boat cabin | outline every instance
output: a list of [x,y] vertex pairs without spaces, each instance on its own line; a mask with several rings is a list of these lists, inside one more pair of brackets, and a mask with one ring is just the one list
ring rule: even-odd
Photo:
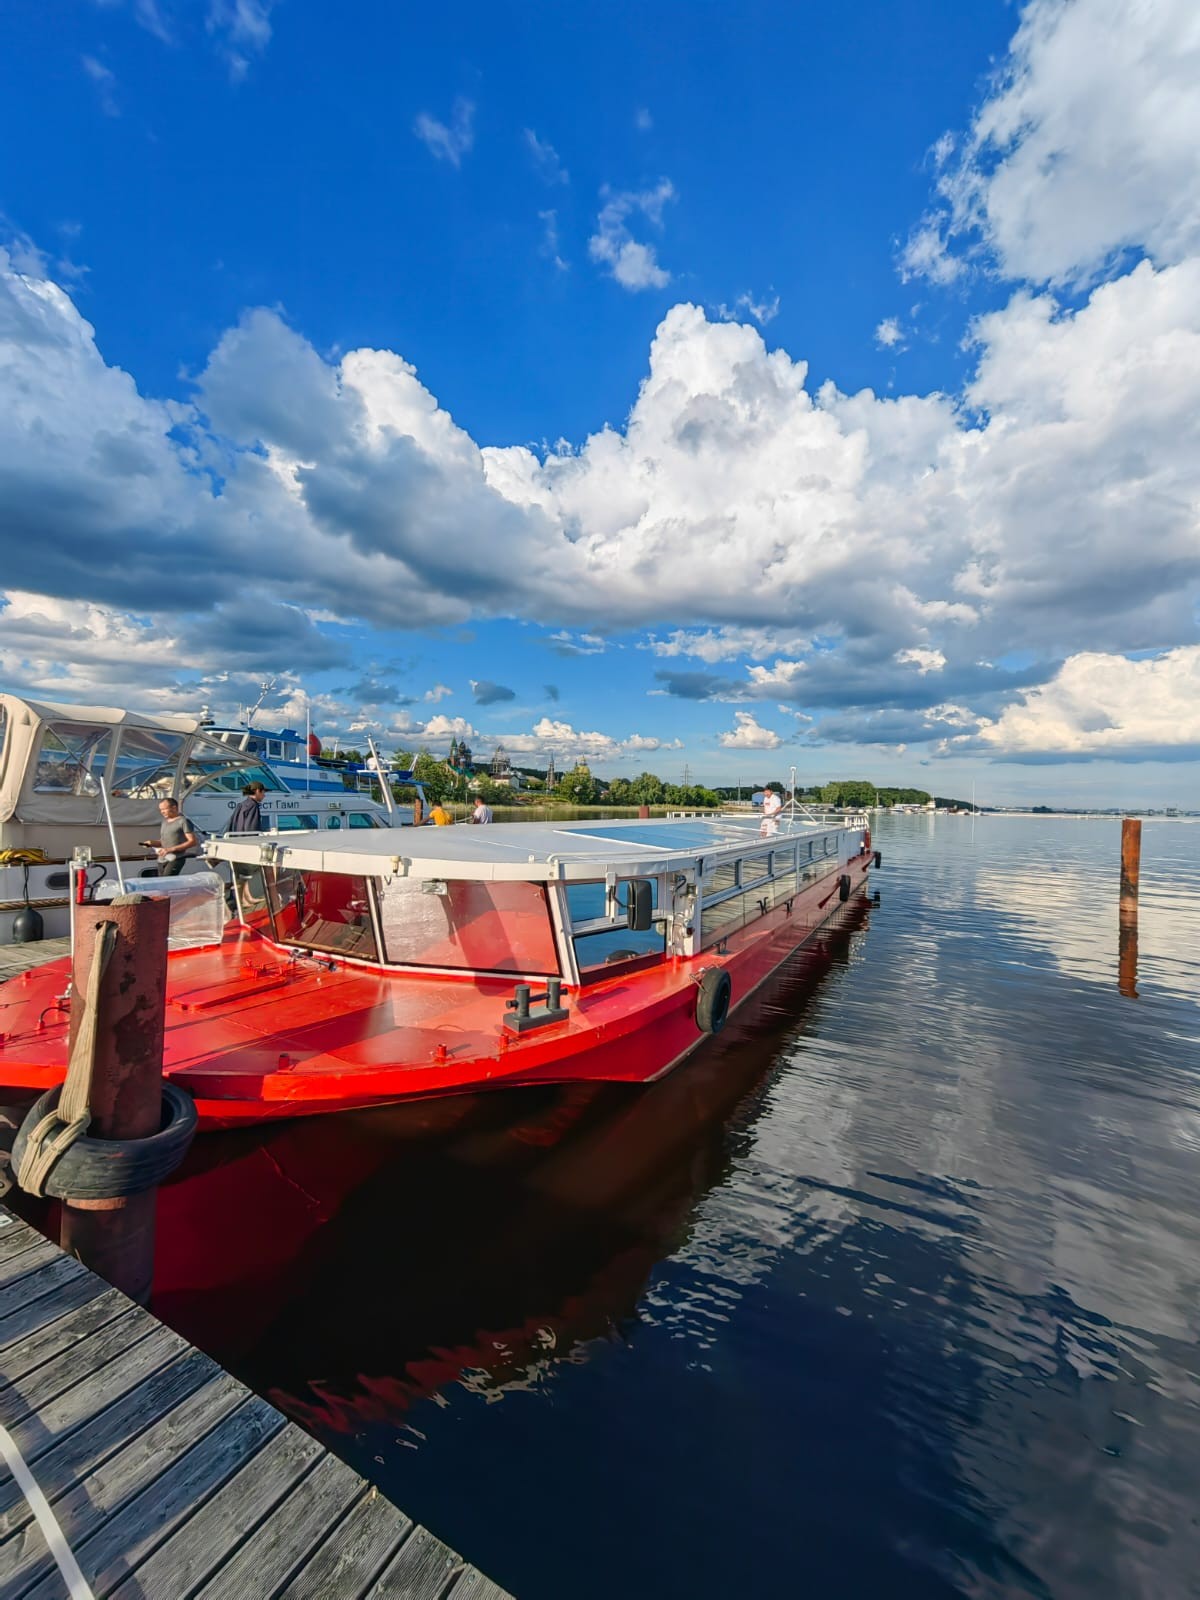
[[520,824],[486,827],[383,829],[374,833],[214,840],[205,853],[231,864],[241,921],[269,941],[319,958],[438,976],[557,978],[573,986],[724,948],[743,930],[827,879],[834,880],[864,848],[864,823],[827,826],[795,821],[766,836],[756,819],[710,819]]

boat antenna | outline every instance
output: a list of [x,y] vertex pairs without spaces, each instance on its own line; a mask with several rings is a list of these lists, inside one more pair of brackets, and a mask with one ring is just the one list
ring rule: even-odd
[[260,694],[253,707],[244,712],[244,725],[248,728],[252,727],[255,717],[268,697],[272,694],[276,686],[277,679],[273,677],[260,683]]

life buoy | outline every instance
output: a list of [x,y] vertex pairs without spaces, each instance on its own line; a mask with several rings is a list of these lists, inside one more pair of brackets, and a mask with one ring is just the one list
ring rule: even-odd
[[728,972],[723,968],[709,968],[698,980],[699,991],[696,1004],[696,1022],[700,1031],[715,1034],[721,1031],[728,1017],[731,999],[732,985]]

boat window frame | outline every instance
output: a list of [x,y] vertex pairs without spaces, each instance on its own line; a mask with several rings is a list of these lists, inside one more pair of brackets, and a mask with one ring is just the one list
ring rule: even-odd
[[[299,950],[374,967],[384,965],[380,952],[382,948],[382,931],[375,895],[376,879],[371,875],[352,873],[328,873],[321,869],[312,869],[289,866],[285,863],[273,862],[262,866],[264,890],[271,931],[271,941],[281,948]],[[280,871],[345,878],[360,881],[365,888],[374,953],[368,957],[358,952],[347,952],[337,947],[281,937],[276,922],[275,896],[272,891],[277,887],[278,875]],[[241,910],[241,901],[238,897],[239,915]]]
[[[467,980],[474,978],[515,982],[531,979],[541,981],[548,977],[561,977],[567,986],[579,980],[569,978],[563,964],[563,951],[559,936],[559,926],[554,914],[554,897],[550,891],[556,886],[551,881],[536,879],[494,880],[498,882],[520,882],[541,890],[543,905],[547,912],[552,947],[557,963],[555,970],[527,967],[520,970],[461,966],[441,966],[427,963],[394,961],[388,958],[382,912],[382,894],[386,879],[373,875],[367,880],[371,887],[371,897],[380,954],[377,964],[386,970]],[[490,881],[485,879],[459,878],[450,881],[474,882],[490,887]]]
[[[561,926],[560,959],[564,973],[571,971],[569,982],[581,987],[619,975],[661,964],[668,958],[670,916],[667,911],[672,873],[621,872],[609,869],[601,876],[564,880],[558,882]],[[661,933],[662,949],[636,952],[622,960],[594,967],[586,967],[580,963],[576,943],[578,939],[619,932],[628,927],[621,914],[575,921],[570,910],[569,889],[584,887],[600,887],[607,894],[611,878],[615,894],[622,884],[641,881],[655,883],[654,927]]]
[[[705,894],[703,888],[706,865],[710,863],[713,869],[728,864],[728,856],[714,860],[711,854],[697,861],[697,892],[693,923],[692,955],[699,954],[760,920],[775,908],[774,897],[768,892],[778,879],[789,874],[796,876],[795,894],[799,894],[830,874],[826,864],[832,854],[835,867],[841,861],[843,828],[826,830],[819,838],[795,836],[782,843],[773,843],[768,856],[769,875],[743,884],[741,867],[744,858],[761,854],[761,840],[746,844],[735,859],[735,885],[712,895]],[[765,909],[723,932],[716,931],[705,942],[703,916],[705,909],[718,907],[734,899],[755,895],[767,891],[768,904]],[[816,861],[826,870],[816,873],[809,882],[800,882],[804,869]],[[805,843],[808,848],[807,861],[796,847]],[[821,855],[816,854],[817,844],[821,843]]]

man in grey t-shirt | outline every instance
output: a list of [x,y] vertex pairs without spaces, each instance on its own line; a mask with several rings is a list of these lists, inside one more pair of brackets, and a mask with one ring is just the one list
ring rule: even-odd
[[158,804],[162,820],[160,834],[161,843],[157,850],[159,875],[165,877],[178,875],[183,869],[187,853],[198,848],[198,837],[192,824],[180,811],[177,801],[173,799],[164,799]]

